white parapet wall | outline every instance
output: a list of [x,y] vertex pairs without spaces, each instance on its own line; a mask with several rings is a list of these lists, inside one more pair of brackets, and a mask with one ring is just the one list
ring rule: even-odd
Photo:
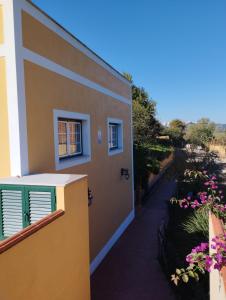
[[[224,268],[221,273],[217,270],[214,270],[210,272],[210,300],[226,300],[226,268]],[[210,215],[209,218],[209,237],[210,243],[211,245],[211,241],[214,236],[222,234],[224,231],[221,222],[214,215]],[[210,248],[210,253],[213,253],[214,250]]]

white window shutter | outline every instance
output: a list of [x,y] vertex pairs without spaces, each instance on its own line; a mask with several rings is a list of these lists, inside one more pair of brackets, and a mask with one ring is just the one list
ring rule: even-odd
[[1,196],[2,198],[2,221],[3,233],[4,237],[8,237],[22,230],[23,228],[23,213],[22,200],[23,194],[22,196],[22,191],[18,190],[2,190]]
[[30,220],[30,224],[32,224],[38,221],[52,212],[52,203],[51,192],[31,191],[29,191],[29,208]]

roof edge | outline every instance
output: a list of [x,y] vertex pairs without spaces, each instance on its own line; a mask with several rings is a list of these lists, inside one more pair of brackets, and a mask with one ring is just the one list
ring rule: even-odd
[[89,51],[93,54],[105,64],[109,67],[115,72],[119,75],[130,85],[132,84],[123,74],[116,69],[110,64],[84,43],[73,34],[57,21],[52,17],[48,14],[41,8],[34,3],[33,4],[32,0],[24,0],[27,2],[32,5],[32,6],[38,10],[54,23],[58,26],[68,34],[74,39],[87,49]]

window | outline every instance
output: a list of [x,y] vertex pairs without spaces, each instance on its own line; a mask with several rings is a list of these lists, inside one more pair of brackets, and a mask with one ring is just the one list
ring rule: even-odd
[[108,118],[108,154],[111,155],[117,154],[123,152],[123,124],[122,120]]
[[54,187],[23,186],[0,185],[0,239],[4,239],[13,235],[20,231],[24,228],[38,221],[52,212],[56,210],[55,189]]
[[90,116],[86,114],[83,114],[75,112],[71,112],[60,110],[54,110],[54,132],[55,154],[55,160],[56,170],[60,170],[84,163],[91,161],[91,148],[90,125]]
[[82,153],[82,122],[80,121],[74,120],[60,119],[59,117],[58,122],[58,137],[59,145],[58,143],[59,158],[65,158],[77,155],[81,155]]
[[110,150],[117,149],[119,145],[118,144],[118,134],[119,126],[118,124],[110,123],[109,124],[109,148]]

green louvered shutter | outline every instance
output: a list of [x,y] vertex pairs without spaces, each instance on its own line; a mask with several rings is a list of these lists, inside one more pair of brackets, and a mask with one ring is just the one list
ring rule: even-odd
[[56,210],[55,187],[31,186],[22,186],[0,185],[0,239],[4,239],[13,235],[29,225],[34,223],[40,220],[52,212]]

